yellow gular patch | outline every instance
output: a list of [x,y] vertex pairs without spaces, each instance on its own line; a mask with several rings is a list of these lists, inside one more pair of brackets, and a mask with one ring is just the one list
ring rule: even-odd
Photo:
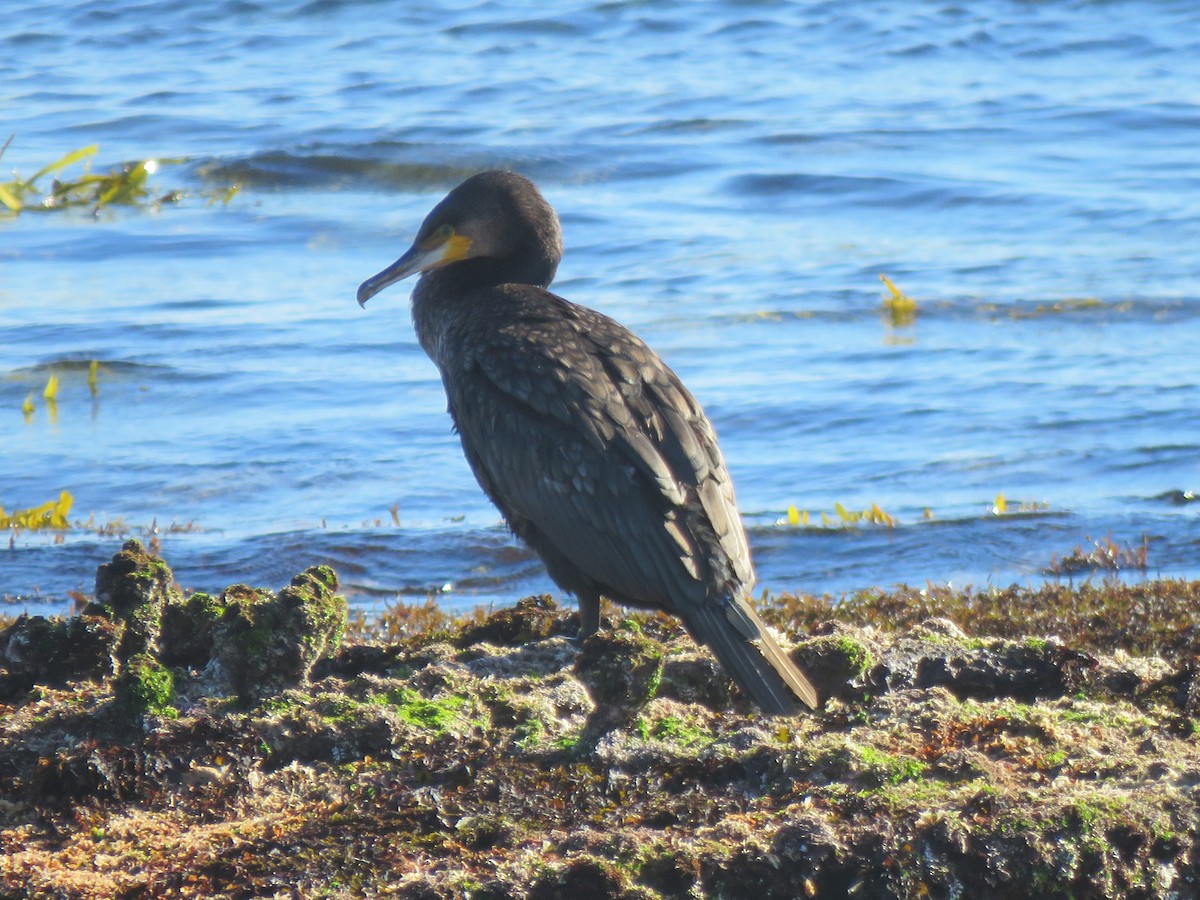
[[467,257],[471,244],[471,239],[465,235],[453,234],[445,238],[436,234],[421,244],[423,252],[421,270],[424,271],[461,260]]
[[442,258],[443,262],[451,262],[465,259],[468,255],[472,242],[470,238],[464,235],[453,234],[446,242]]

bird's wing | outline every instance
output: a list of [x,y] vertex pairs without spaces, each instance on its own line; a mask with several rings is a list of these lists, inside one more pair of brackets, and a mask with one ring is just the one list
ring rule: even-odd
[[739,592],[753,582],[744,532],[733,501],[732,488],[708,421],[679,380],[645,344],[611,319],[553,297],[562,306],[543,319],[525,317],[473,341],[474,353],[458,370],[443,373],[452,411],[470,462],[481,483],[504,513],[532,522],[578,569],[624,598],[654,606],[677,606],[680,601],[700,602],[712,592]]
[[729,563],[736,584],[749,589],[754,580],[746,536],[737,508],[731,478],[727,470],[712,425],[693,396],[677,376],[646,344],[614,320],[587,308],[574,306],[573,311],[584,325],[582,333],[588,339],[634,424],[633,438],[643,447],[642,436],[650,443],[651,455],[638,454],[639,459],[648,459],[658,478],[668,472],[677,486],[699,499],[705,522],[718,542],[721,556]]

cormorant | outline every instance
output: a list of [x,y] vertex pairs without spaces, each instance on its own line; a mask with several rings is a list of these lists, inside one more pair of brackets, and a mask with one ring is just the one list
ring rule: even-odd
[[440,370],[451,414],[471,469],[514,533],[539,554],[554,582],[578,598],[582,638],[598,630],[601,595],[630,606],[662,610],[678,616],[694,639],[710,647],[743,690],[768,714],[798,712],[797,697],[814,709],[819,703],[814,688],[781,649],[747,600],[755,576],[731,481],[709,420],[677,376],[644,342],[615,320],[547,291],[562,255],[561,231],[557,215],[532,182],[515,172],[485,171],[456,186],[425,218],[409,251],[358,288],[358,304],[413,273],[423,273],[412,293],[412,315],[419,343]]

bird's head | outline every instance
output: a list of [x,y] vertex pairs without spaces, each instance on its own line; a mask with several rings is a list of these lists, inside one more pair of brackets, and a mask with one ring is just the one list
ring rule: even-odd
[[385,288],[409,276],[471,260],[486,260],[493,263],[480,274],[492,281],[515,281],[548,286],[561,256],[561,232],[556,214],[531,181],[515,173],[493,170],[474,175],[452,190],[425,218],[410,248],[395,262],[361,284],[356,295],[360,306]]

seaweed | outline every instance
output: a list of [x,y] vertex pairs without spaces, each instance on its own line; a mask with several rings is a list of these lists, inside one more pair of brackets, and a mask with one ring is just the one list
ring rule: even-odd
[[880,274],[880,278],[887,290],[883,297],[881,308],[885,321],[892,327],[896,328],[910,326],[915,322],[918,309],[916,301],[911,297],[900,290],[886,275]]
[[65,530],[71,527],[67,517],[75,499],[69,492],[63,489],[57,499],[49,501],[38,506],[15,510],[10,514],[5,513],[4,507],[0,504],[0,528],[33,530],[46,529]]
[[[0,182],[0,216],[16,216],[24,212],[43,212],[86,207],[94,214],[107,207],[117,205],[129,207],[158,209],[167,204],[180,202],[187,194],[178,188],[156,194],[150,187],[150,179],[164,167],[185,162],[183,158],[147,159],[119,164],[103,174],[91,172],[91,162],[98,152],[98,145],[92,144],[70,151],[25,179],[15,173],[9,181]],[[221,189],[200,192],[210,202],[228,203],[239,190],[236,184]],[[80,163],[84,164],[84,172],[71,179],[61,177],[64,171]],[[11,135],[0,149],[1,158],[15,137]],[[54,176],[49,186],[44,189],[39,183],[47,176]]]

